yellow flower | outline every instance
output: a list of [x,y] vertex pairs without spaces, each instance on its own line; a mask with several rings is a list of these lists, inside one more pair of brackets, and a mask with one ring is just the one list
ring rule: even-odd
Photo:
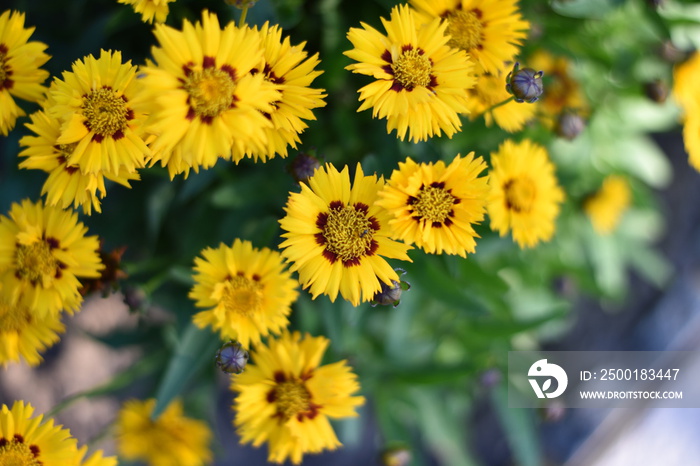
[[21,204],[13,203],[8,217],[0,216],[0,282],[3,286],[0,293],[12,305],[24,305],[40,316],[57,313],[62,310],[73,312],[81,305],[82,298],[79,292],[80,284],[78,278],[95,278],[100,276],[99,270],[103,268],[98,254],[99,244],[97,236],[85,236],[87,229],[78,219],[77,214],[54,207],[42,205],[41,201],[34,203],[24,199]]
[[235,421],[242,443],[252,443],[257,447],[267,441],[269,450],[268,461],[281,463],[290,458],[295,465],[301,463],[304,453],[317,453],[327,449],[332,450],[341,446],[328,419],[356,416],[355,408],[365,403],[363,397],[353,396],[360,388],[355,375],[345,361],[320,366],[321,360],[329,342],[327,338],[306,336],[302,338],[298,331],[291,334],[284,332],[280,338],[269,340],[268,346],[262,345],[256,347],[251,356],[255,364],[249,364],[243,373],[232,377],[231,389],[238,393],[234,403]]
[[171,176],[213,166],[220,157],[231,159],[232,149],[237,154],[254,153],[266,153],[267,141],[266,128],[272,128],[274,124],[263,115],[273,111],[272,103],[281,99],[273,84],[266,81],[263,73],[250,74],[264,59],[259,33],[247,28],[238,28],[231,22],[222,30],[215,14],[204,11],[202,21],[193,24],[185,20],[181,31],[160,24],[156,25],[154,33],[160,45],[151,49],[155,62],[141,68],[143,85],[139,103],[149,114],[148,130],[156,136],[151,145],[153,152],[151,162],[167,166]]
[[291,311],[291,305],[298,296],[297,287],[298,283],[285,268],[280,253],[266,248],[261,249],[253,248],[251,242],[236,239],[231,247],[222,244],[216,249],[207,248],[202,253],[203,258],[195,258],[195,283],[188,297],[196,301],[197,307],[210,308],[195,315],[193,321],[200,327],[211,326],[220,333],[222,339],[236,339],[245,347],[251,343],[258,344],[262,336],[266,336],[271,332],[277,334],[290,323],[287,317]]
[[134,11],[141,14],[143,22],[153,23],[154,19],[158,23],[164,23],[169,12],[169,8],[168,4],[173,2],[176,0],[118,0],[119,3],[127,5],[131,5]]
[[272,105],[272,110],[264,115],[272,121],[273,127],[264,128],[267,138],[267,143],[263,151],[255,147],[250,147],[246,153],[241,153],[237,145],[233,147],[232,159],[237,162],[245,156],[264,161],[279,154],[283,157],[287,157],[289,144],[296,149],[296,144],[300,142],[299,135],[308,126],[303,120],[315,120],[312,109],[325,106],[323,90],[309,87],[314,79],[323,72],[313,69],[319,64],[318,53],[309,58],[303,44],[292,46],[288,37],[282,41],[282,30],[277,26],[270,26],[266,22],[260,30],[254,29],[261,39],[261,45],[264,51],[264,59],[252,70],[253,74],[262,73],[266,82],[272,83],[281,96]]
[[563,111],[567,109],[574,109],[583,114],[588,113],[588,106],[578,82],[572,76],[570,70],[571,65],[568,59],[562,56],[555,56],[544,50],[539,50],[527,62],[528,67],[544,73],[545,90],[538,103],[542,112],[551,118],[555,118]]
[[292,262],[291,270],[299,272],[299,279],[304,288],[309,288],[314,299],[320,294],[327,294],[333,302],[339,293],[356,307],[362,301],[370,301],[381,288],[381,281],[391,286],[392,280],[399,281],[398,275],[382,256],[411,261],[405,252],[411,247],[390,239],[389,213],[375,204],[380,190],[385,182],[375,176],[365,176],[360,165],[357,165],[354,181],[351,186],[349,171],[347,165],[340,173],[333,165],[328,164],[316,171],[307,184],[301,183],[301,193],[291,193],[285,208],[286,215],[280,222],[285,240],[280,246],[284,258]]
[[473,253],[475,249],[475,237],[478,237],[472,225],[483,220],[489,189],[486,177],[478,177],[487,167],[481,156],[475,159],[473,152],[465,157],[457,155],[448,167],[443,161],[426,164],[417,164],[409,158],[394,171],[383,190],[379,194],[378,205],[387,209],[392,218],[389,222],[395,238],[420,247],[430,253],[457,254],[465,258],[467,252]]
[[24,111],[18,106],[13,97],[35,102],[39,101],[43,96],[45,89],[42,84],[50,74],[46,71],[39,68],[51,58],[43,51],[48,47],[40,42],[28,40],[35,28],[24,28],[25,14],[19,12],[6,10],[0,16],[0,134],[6,135],[14,128],[17,117],[26,115]]
[[127,460],[138,460],[146,462],[151,466],[201,466],[211,461],[212,453],[209,447],[212,435],[208,425],[202,421],[187,417],[183,413],[182,401],[174,400],[156,420],[150,419],[157,400],[151,399],[142,401],[133,399],[125,402],[118,415],[116,430],[117,449],[120,456]]
[[37,136],[24,136],[20,141],[20,145],[26,147],[18,156],[27,158],[19,164],[19,168],[39,169],[49,173],[42,189],[42,195],[46,194],[47,205],[60,207],[64,209],[81,206],[85,214],[90,215],[93,208],[101,213],[100,199],[106,195],[105,178],[130,188],[129,181],[139,179],[138,173],[128,173],[122,168],[118,174],[99,171],[95,173],[83,173],[77,165],[69,164],[77,144],[61,144],[57,142],[60,136],[60,121],[47,115],[44,111],[38,111],[30,116],[31,122],[26,125]]
[[12,362],[19,362],[21,357],[31,366],[39,365],[42,359],[39,353],[54,345],[59,339],[58,333],[64,332],[65,328],[61,322],[59,314],[48,314],[44,316],[35,315],[27,306],[21,303],[13,305],[4,297],[0,295],[0,363],[5,367]]
[[466,51],[478,65],[477,74],[485,72],[495,74],[504,68],[505,62],[514,61],[529,28],[529,23],[523,19],[518,9],[517,0],[410,0],[410,4],[417,10],[422,21],[427,22],[440,17],[447,26],[447,30],[450,40],[448,45]]
[[409,139],[415,142],[445,133],[449,137],[461,129],[460,113],[467,113],[467,89],[474,86],[473,64],[464,52],[452,49],[447,44],[449,37],[445,36],[446,25],[436,19],[420,28],[413,11],[407,6],[397,6],[392,10],[390,20],[381,19],[388,35],[383,34],[366,24],[362,23],[363,29],[351,28],[347,36],[355,48],[343,53],[357,62],[345,68],[372,77],[376,80],[361,88],[359,100],[363,102],[358,111],[373,108],[373,117],[387,118],[387,133],[397,129],[397,136],[403,141],[409,131]]
[[700,53],[695,52],[687,61],[675,67],[674,72],[674,77],[673,94],[684,112],[683,121],[683,137],[686,150],[689,156],[689,162],[696,170],[700,171],[700,92],[697,86],[697,77],[700,72]]
[[68,164],[77,167],[85,174],[109,173],[116,176],[125,172],[134,173],[136,169],[144,166],[145,156],[151,153],[143,139],[143,125],[145,116],[134,109],[132,100],[137,91],[136,68],[129,62],[122,64],[121,52],[102,51],[98,60],[91,55],[73,63],[72,71],[62,73],[63,80],[56,79],[50,88],[47,113],[61,122],[60,135],[56,142],[61,145],[74,145]]
[[700,54],[696,51],[691,55],[689,59],[675,67],[673,73],[673,94],[676,100],[685,112],[689,113],[697,110],[700,103],[700,92],[697,86],[697,77],[700,72]]
[[555,221],[560,209],[560,204],[564,199],[564,193],[559,186],[554,172],[555,168],[549,159],[545,148],[527,140],[517,143],[507,139],[491,157],[492,170],[489,175],[489,182],[492,190],[487,208],[491,221],[491,228],[504,236],[510,229],[514,239],[521,248],[532,247],[540,241],[549,241],[555,232]]
[[519,103],[514,100],[502,105],[497,105],[513,97],[506,90],[505,86],[506,82],[503,73],[494,74],[486,73],[478,77],[475,88],[470,90],[469,107],[471,120],[483,115],[487,126],[491,126],[494,121],[501,128],[510,133],[520,131],[524,125],[535,117],[538,103]]
[[54,421],[50,418],[43,422],[43,414],[33,417],[34,409],[30,404],[26,404],[22,401],[15,401],[10,409],[5,403],[0,408],[0,465],[33,466],[37,465],[54,466],[116,466],[116,458],[104,458],[99,450],[86,462],[81,461],[86,452],[85,446],[78,451],[76,439],[71,437],[69,430],[54,425]]
[[611,175],[605,178],[599,191],[587,199],[584,203],[584,210],[590,218],[596,232],[600,234],[608,234],[615,230],[623,214],[630,204],[631,200],[631,192],[629,184],[627,180],[620,176]]

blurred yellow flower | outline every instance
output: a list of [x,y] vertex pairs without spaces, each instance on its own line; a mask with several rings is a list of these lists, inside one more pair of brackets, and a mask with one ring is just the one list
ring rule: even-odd
[[507,139],[491,156],[492,169],[489,174],[491,189],[491,194],[487,208],[491,221],[491,228],[502,236],[512,230],[513,239],[523,248],[535,246],[538,242],[550,240],[555,233],[555,222],[560,210],[560,205],[564,198],[564,193],[558,184],[555,174],[555,167],[549,159],[545,148],[526,139],[519,143]]
[[287,317],[291,311],[291,306],[298,296],[297,288],[298,283],[285,268],[280,253],[266,248],[258,249],[253,247],[251,242],[236,239],[231,247],[222,244],[216,249],[208,248],[202,251],[202,256],[195,259],[195,284],[189,294],[198,307],[209,308],[193,316],[194,323],[200,327],[210,326],[220,333],[222,339],[238,340],[246,349],[251,343],[258,344],[263,336],[267,336],[271,332],[277,334],[289,324]]
[[700,171],[700,92],[697,85],[697,77],[700,72],[700,53],[694,52],[688,60],[678,65],[674,69],[674,76],[673,95],[683,111],[683,137],[686,150],[689,156],[689,163],[698,171]]
[[46,71],[39,68],[51,58],[44,52],[47,47],[44,43],[28,40],[36,28],[24,28],[25,14],[20,12],[6,10],[0,16],[0,134],[5,136],[14,128],[17,118],[26,114],[15,102],[14,97],[37,103],[43,96],[45,88],[42,84],[50,74]]
[[396,130],[398,138],[404,140],[408,131],[410,141],[417,142],[445,133],[449,137],[461,129],[460,113],[467,113],[467,89],[474,86],[473,64],[464,52],[450,48],[447,44],[449,37],[445,36],[446,25],[435,19],[421,28],[413,10],[404,5],[392,9],[390,20],[381,19],[387,34],[383,34],[363,22],[363,29],[351,28],[347,36],[355,48],[343,53],[359,63],[350,64],[346,69],[372,77],[376,80],[361,88],[359,100],[363,102],[358,111],[373,108],[373,117],[387,118],[387,133]]
[[420,20],[425,23],[439,17],[447,26],[446,33],[450,39],[448,45],[465,51],[477,64],[476,74],[489,73],[496,74],[506,66],[506,62],[512,62],[517,55],[529,28],[529,23],[523,19],[517,5],[517,0],[410,0],[410,4],[418,11]]
[[575,110],[580,114],[586,115],[588,111],[588,105],[578,82],[571,74],[571,64],[568,58],[561,56],[556,56],[544,50],[539,50],[530,57],[527,62],[527,67],[544,72],[543,80],[545,84],[544,92],[539,101],[539,109],[549,118],[546,122],[550,122],[565,110]]
[[378,205],[387,209],[391,216],[389,223],[393,233],[392,237],[424,249],[428,253],[465,255],[475,251],[477,235],[472,224],[482,222],[485,212],[485,206],[490,190],[485,176],[478,176],[488,167],[481,157],[474,158],[473,152],[464,157],[457,155],[447,167],[444,162],[418,164],[409,158],[394,171],[383,190],[379,192]]
[[117,449],[120,456],[127,460],[138,460],[146,462],[150,466],[199,466],[209,463],[213,457],[209,446],[212,435],[206,422],[187,417],[183,413],[183,408],[181,400],[174,400],[156,420],[150,419],[157,400],[151,399],[142,401],[133,399],[125,402],[118,415],[116,430]]
[[622,176],[611,175],[604,179],[601,189],[585,200],[583,208],[590,219],[596,232],[600,234],[608,234],[614,231],[631,202],[631,190],[628,181]]
[[96,278],[103,267],[98,254],[99,244],[97,236],[85,236],[87,228],[79,221],[76,213],[49,206],[43,206],[42,202],[33,203],[24,199],[21,204],[13,203],[8,217],[0,216],[0,294],[11,306],[23,305],[41,317],[64,310],[74,313],[82,302],[79,278]]
[[143,22],[153,23],[154,19],[158,23],[164,23],[169,12],[169,8],[168,4],[173,2],[176,0],[118,0],[119,3],[132,6],[133,10],[137,13],[141,14]]
[[251,443],[257,447],[268,441],[268,461],[282,463],[289,459],[295,464],[301,463],[304,454],[336,449],[340,445],[328,418],[356,417],[355,409],[364,403],[364,397],[354,395],[361,387],[345,360],[321,366],[321,361],[329,342],[327,338],[306,336],[302,338],[298,331],[291,334],[284,332],[279,339],[270,339],[267,345],[258,345],[250,356],[255,364],[249,364],[244,372],[232,377],[231,389],[238,393],[234,403],[236,427],[243,443]]
[[499,105],[512,97],[506,90],[506,80],[503,73],[499,72],[495,74],[485,73],[478,77],[475,88],[470,90],[468,104],[470,111],[470,120],[483,116],[485,120],[486,126],[491,126],[494,122],[501,128],[510,133],[519,131],[530,121],[535,117],[539,103],[521,103],[511,100],[503,105]]
[[262,73],[266,82],[273,84],[275,89],[280,93],[280,98],[272,103],[272,110],[264,115],[272,121],[273,127],[264,128],[267,138],[267,143],[264,150],[251,146],[245,154],[234,144],[232,158],[237,162],[245,156],[264,161],[278,154],[283,157],[287,156],[290,144],[294,149],[300,141],[299,134],[308,127],[304,120],[315,120],[312,109],[325,106],[323,89],[310,88],[311,82],[323,72],[314,69],[320,62],[317,54],[310,57],[304,49],[305,44],[291,45],[289,37],[282,38],[282,29],[278,26],[265,23],[260,30],[253,29],[260,37],[264,55],[263,60],[252,70],[252,74]]
[[390,239],[389,214],[386,210],[376,205],[379,190],[384,186],[384,180],[375,176],[365,176],[358,163],[352,185],[347,165],[341,172],[328,163],[316,171],[307,183],[301,183],[301,193],[291,193],[285,208],[286,215],[280,222],[285,240],[281,245],[283,257],[292,263],[291,270],[299,272],[299,279],[304,288],[309,288],[314,299],[321,294],[327,294],[333,302],[339,293],[356,307],[362,301],[370,301],[381,288],[381,281],[391,286],[392,280],[399,281],[397,274],[384,257],[411,261],[405,252],[411,247]]
[[249,28],[240,28],[231,23],[221,29],[216,14],[204,11],[201,22],[191,23],[185,20],[181,31],[161,24],[155,26],[154,34],[160,45],[151,49],[154,61],[141,68],[143,87],[138,100],[139,107],[149,114],[148,129],[153,135],[151,164],[160,163],[168,168],[171,178],[180,173],[189,174],[190,169],[208,168],[214,165],[220,156],[229,160],[233,154],[267,153],[267,128],[273,128],[273,122],[264,116],[273,112],[273,102],[279,101],[281,96],[273,84],[265,80],[264,73],[252,73],[264,60],[260,34]]

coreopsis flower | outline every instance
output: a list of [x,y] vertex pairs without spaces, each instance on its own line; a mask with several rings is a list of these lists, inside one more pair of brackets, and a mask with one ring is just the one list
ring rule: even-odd
[[672,91],[675,99],[680,106],[683,112],[683,138],[686,150],[689,156],[689,162],[696,170],[700,171],[700,92],[697,88],[697,77],[700,70],[700,53],[695,52],[688,60],[678,65],[674,69],[674,82]]
[[417,246],[429,253],[445,254],[456,254],[466,258],[466,252],[473,253],[476,245],[475,238],[479,236],[474,232],[473,224],[481,222],[485,214],[485,206],[490,192],[486,176],[478,177],[487,167],[481,156],[475,158],[473,152],[464,157],[457,155],[448,166],[443,162],[418,164],[409,158],[404,162],[399,164],[399,169],[394,171],[379,195],[378,205],[385,208],[390,214],[389,226],[392,230],[392,237]]
[[47,45],[37,41],[28,41],[35,28],[24,28],[25,14],[20,12],[6,10],[0,16],[0,134],[6,135],[14,128],[17,118],[26,114],[17,104],[13,98],[17,98],[33,102],[37,102],[42,99],[45,89],[42,84],[50,74],[46,71],[39,68],[49,60],[49,55],[43,52],[47,49]]
[[539,110],[551,119],[555,118],[563,111],[572,109],[583,115],[588,112],[588,105],[579,84],[572,75],[570,70],[571,64],[567,58],[562,56],[555,56],[544,50],[539,50],[527,60],[528,65],[536,70],[542,70],[547,80],[544,93],[539,100]]
[[40,353],[59,341],[58,334],[64,332],[65,328],[61,322],[59,313],[40,316],[35,314],[25,305],[21,303],[11,305],[8,299],[0,295],[0,365],[7,367],[8,363],[19,362],[22,358],[31,366],[35,366],[41,363],[42,359]]
[[288,317],[291,311],[291,306],[298,296],[297,282],[286,268],[279,252],[266,248],[258,249],[253,247],[251,242],[236,239],[230,247],[222,244],[216,249],[208,248],[202,251],[202,256],[195,259],[195,283],[188,296],[196,302],[196,307],[207,308],[193,317],[193,322],[201,328],[209,326],[220,333],[222,339],[236,339],[246,348],[252,343],[256,344],[271,332],[277,334],[289,324]]
[[470,119],[474,120],[483,115],[486,125],[491,126],[494,122],[501,128],[508,132],[518,132],[530,121],[536,116],[537,104],[523,105],[513,100],[508,101],[510,97],[505,87],[505,79],[501,71],[495,74],[485,73],[477,78],[476,86],[469,93],[470,97],[468,103],[470,111]]
[[304,288],[309,288],[314,299],[321,294],[327,294],[333,302],[339,293],[356,307],[362,301],[370,301],[381,288],[381,281],[389,285],[400,278],[384,257],[411,261],[405,252],[411,247],[390,239],[389,213],[377,205],[378,193],[385,184],[382,178],[377,179],[376,175],[366,176],[358,163],[352,185],[347,165],[340,173],[333,165],[327,164],[321,168],[305,183],[301,183],[301,192],[290,194],[285,210],[286,215],[280,222],[285,240],[281,245],[283,257],[292,263],[291,270],[299,272],[299,279]]
[[545,148],[528,140],[517,143],[507,139],[491,157],[492,169],[489,174],[489,181],[491,192],[487,208],[491,221],[491,228],[503,236],[510,230],[514,239],[521,248],[532,247],[541,241],[548,241],[554,235],[556,218],[560,210],[560,205],[564,198],[564,193],[558,184],[554,166],[550,161]]
[[168,4],[173,2],[176,0],[118,0],[119,3],[132,6],[133,10],[137,13],[141,14],[143,22],[147,22],[152,24],[154,20],[158,23],[164,23],[170,10]]
[[346,67],[352,72],[372,76],[376,80],[359,90],[361,105],[358,112],[373,107],[373,117],[387,118],[387,133],[396,130],[399,138],[404,140],[408,131],[410,141],[418,142],[444,133],[449,137],[461,129],[460,113],[468,113],[467,100],[467,90],[474,86],[473,64],[464,52],[451,48],[447,44],[449,37],[445,35],[446,24],[441,24],[440,19],[434,19],[421,28],[413,10],[404,5],[393,8],[389,20],[382,19],[386,35],[361,22],[363,28],[351,28],[347,36],[355,48],[343,53],[357,62]]
[[76,439],[72,437],[69,430],[54,424],[54,420],[50,418],[44,420],[43,415],[33,416],[34,408],[29,404],[22,401],[15,401],[11,408],[4,404],[0,408],[0,465],[32,466],[37,465],[72,466],[116,466],[116,459],[112,457],[103,458],[101,450],[95,453],[86,461],[82,461],[87,451],[85,447],[78,449]]
[[250,356],[255,364],[249,364],[243,373],[232,377],[231,389],[238,393],[234,403],[235,415],[234,423],[243,443],[251,443],[257,447],[268,441],[268,461],[282,463],[289,458],[295,465],[301,463],[304,454],[332,450],[341,446],[328,419],[356,416],[355,408],[365,403],[362,396],[353,396],[360,388],[355,375],[345,361],[324,365],[319,365],[330,340],[323,337],[301,336],[298,331],[291,334],[284,332],[279,339],[270,339],[267,345],[258,345]]
[[447,27],[446,33],[449,37],[448,46],[466,51],[477,64],[477,74],[488,73],[495,74],[504,69],[506,62],[512,62],[517,55],[529,29],[529,23],[523,19],[517,5],[517,0],[410,0],[410,3],[417,11],[422,22],[427,22],[439,17]]
[[266,22],[260,30],[254,29],[259,35],[264,53],[263,60],[250,72],[254,74],[261,73],[266,81],[272,84],[280,94],[280,98],[272,103],[272,110],[264,115],[272,121],[273,127],[264,128],[267,138],[267,143],[264,149],[252,147],[245,153],[241,153],[238,146],[234,146],[232,157],[237,162],[245,156],[264,161],[278,154],[282,157],[288,156],[288,146],[295,148],[300,141],[299,135],[308,126],[303,120],[315,120],[312,109],[325,106],[323,90],[310,87],[314,79],[323,72],[314,69],[319,64],[318,53],[308,58],[308,54],[304,49],[304,43],[292,46],[289,37],[282,38],[282,29],[278,26],[271,26]]
[[83,174],[109,173],[116,176],[132,173],[144,166],[145,158],[150,152],[143,138],[145,136],[143,127],[145,115],[134,108],[133,99],[137,92],[136,67],[129,61],[123,64],[121,53],[102,50],[97,60],[91,54],[73,63],[71,71],[62,73],[62,80],[56,79],[50,88],[46,111],[52,117],[61,121],[60,135],[55,142],[60,145],[74,145],[67,164],[71,167],[78,167]]
[[584,201],[583,209],[590,219],[596,232],[600,234],[608,234],[614,231],[631,202],[631,190],[628,182],[623,176],[611,175],[605,178],[601,187],[598,191]]
[[26,158],[19,164],[20,168],[42,170],[49,173],[40,193],[46,196],[46,205],[58,206],[64,209],[82,207],[84,214],[91,215],[93,209],[99,213],[101,210],[100,199],[106,195],[105,179],[130,187],[129,181],[140,179],[137,172],[129,172],[121,165],[118,174],[100,170],[96,172],[83,172],[77,164],[71,162],[78,143],[58,144],[61,133],[61,123],[59,119],[51,117],[42,110],[30,115],[31,122],[26,125],[35,135],[27,135],[20,139],[20,145],[24,147],[18,156]]
[[57,313],[62,310],[73,312],[82,304],[79,278],[99,278],[102,267],[98,254],[99,242],[97,236],[85,236],[87,228],[79,221],[76,213],[51,206],[44,206],[41,201],[34,203],[24,199],[21,204],[13,203],[8,216],[0,216],[0,294],[11,305],[23,305],[40,316]]
[[272,83],[266,81],[264,73],[252,73],[264,60],[260,34],[248,27],[240,28],[230,23],[222,29],[215,14],[204,11],[201,22],[191,23],[185,20],[181,31],[158,23],[155,27],[154,33],[160,45],[151,49],[154,61],[141,68],[143,88],[138,101],[141,108],[149,113],[148,129],[155,137],[150,146],[153,152],[150,162],[167,166],[172,177],[179,173],[188,174],[190,169],[208,168],[214,165],[220,157],[231,158],[232,154],[266,153],[268,145],[266,129],[274,125],[265,115],[274,112],[273,102],[280,101],[280,94]]
[[183,406],[180,400],[173,400],[157,419],[150,418],[156,404],[156,399],[142,400],[131,399],[125,402],[118,414],[116,425],[116,433],[117,449],[120,456],[127,460],[138,460],[146,462],[151,466],[199,466],[210,463],[212,453],[209,446],[212,434],[206,422],[188,417],[183,414]]

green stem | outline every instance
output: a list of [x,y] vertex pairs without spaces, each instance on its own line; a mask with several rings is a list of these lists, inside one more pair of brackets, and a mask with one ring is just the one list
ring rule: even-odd
[[516,97],[512,96],[507,99],[501,102],[494,105],[482,113],[482,115],[488,112],[490,112],[497,108],[507,104],[514,100],[514,98]]
[[241,16],[239,22],[239,27],[244,25],[246,24],[246,20],[248,9],[248,7],[244,7],[242,11]]

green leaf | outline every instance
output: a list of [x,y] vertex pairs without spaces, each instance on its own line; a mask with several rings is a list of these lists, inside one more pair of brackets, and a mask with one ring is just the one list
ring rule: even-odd
[[492,390],[492,403],[494,407],[498,418],[504,430],[515,459],[515,464],[522,466],[539,466],[543,464],[535,422],[533,409],[524,408],[508,408],[508,388],[503,382]]
[[207,329],[200,329],[191,322],[182,336],[173,356],[170,360],[165,373],[156,392],[156,405],[152,414],[153,419],[157,418],[167,407],[172,400],[183,392],[190,381],[196,377],[207,362],[213,363],[216,349],[221,343],[218,336]]
[[550,314],[525,321],[512,322],[494,321],[480,321],[476,320],[470,323],[470,328],[481,336],[496,338],[508,337],[523,332],[533,330],[548,322],[557,320],[566,317],[569,304],[563,301],[558,306],[553,309]]
[[559,14],[565,16],[581,18],[602,18],[623,3],[625,0],[553,0],[551,3],[552,9]]

